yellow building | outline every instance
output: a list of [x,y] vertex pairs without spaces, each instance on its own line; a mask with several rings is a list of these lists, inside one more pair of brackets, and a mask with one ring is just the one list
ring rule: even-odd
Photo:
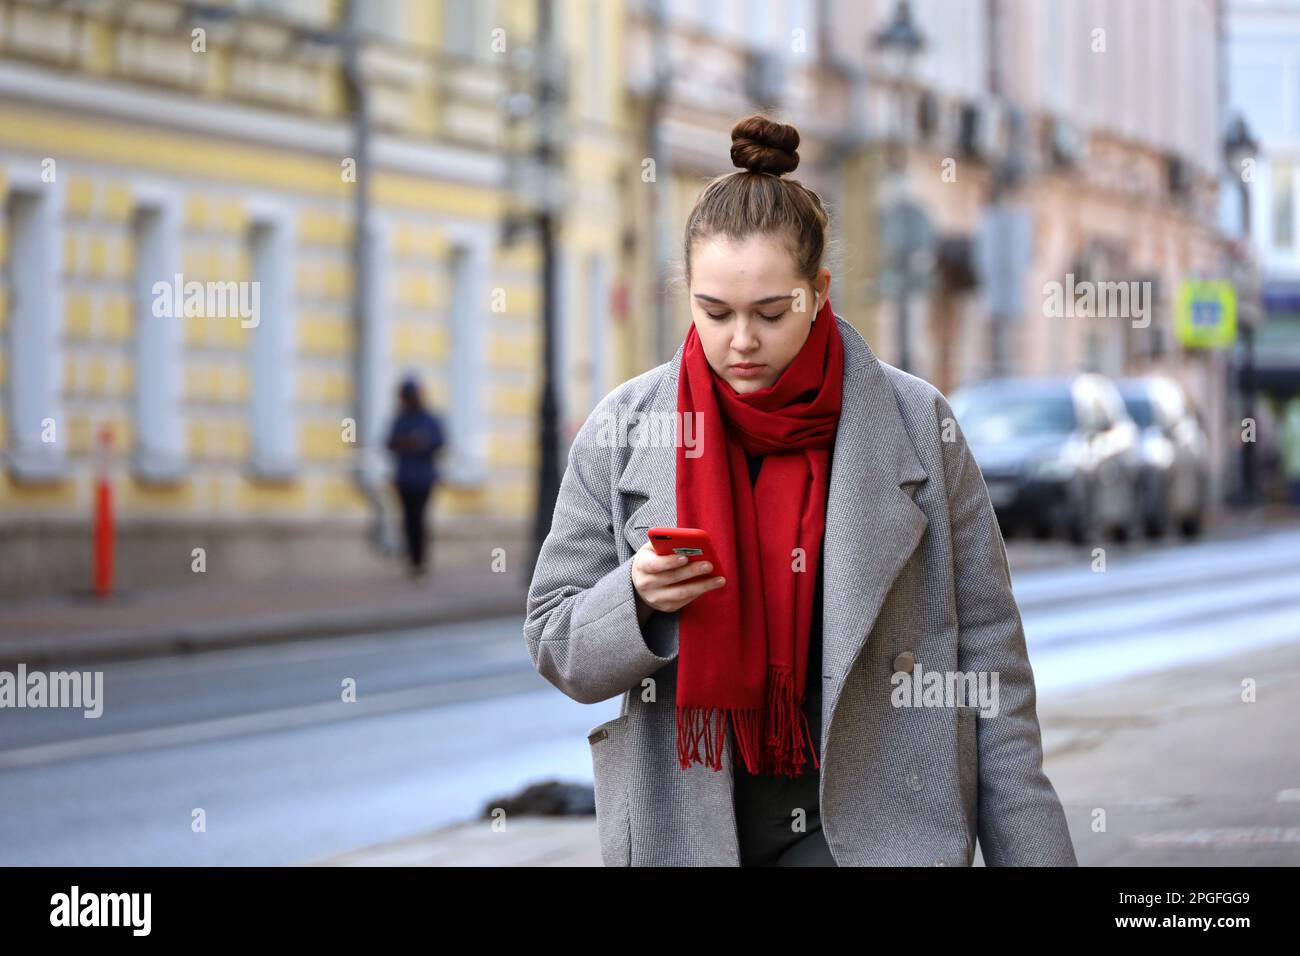
[[[398,379],[414,371],[451,431],[436,503],[438,561],[489,568],[493,547],[522,559],[533,512],[541,298],[537,239],[503,245],[500,224],[517,203],[508,166],[515,139],[501,104],[512,88],[512,55],[531,42],[537,5],[529,0],[368,0],[357,5],[361,71],[370,114],[371,263],[370,322],[358,343],[352,317],[354,204],[359,175],[342,36],[349,7],[341,0],[255,0],[76,3],[0,0],[0,452],[0,594],[27,594],[88,586],[89,531],[101,428],[112,428],[111,470],[118,504],[120,581],[129,589],[191,580],[194,548],[205,548],[206,573],[232,578],[307,576],[369,567],[375,562],[367,487],[392,516],[383,446]],[[582,317],[603,314],[620,264],[600,254],[615,247],[620,224],[597,204],[577,215],[566,239],[564,366],[589,370],[561,394],[567,414],[581,422],[596,390],[611,387],[627,365],[623,342],[587,334]],[[573,142],[592,142],[571,182],[604,182],[591,195],[613,203],[618,158],[616,101],[602,77],[585,83],[588,43],[617,45],[616,5],[559,4],[585,46],[572,84]]]

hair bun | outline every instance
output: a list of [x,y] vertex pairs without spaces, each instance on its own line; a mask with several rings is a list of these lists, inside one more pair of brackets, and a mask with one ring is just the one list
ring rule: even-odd
[[797,129],[793,126],[775,122],[760,114],[755,114],[741,120],[733,127],[732,134],[731,158],[735,166],[756,173],[770,173],[778,176],[795,170],[799,163],[797,149],[800,139]]

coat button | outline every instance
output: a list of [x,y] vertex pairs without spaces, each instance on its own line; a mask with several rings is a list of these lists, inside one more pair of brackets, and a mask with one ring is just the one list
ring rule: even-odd
[[915,656],[913,652],[909,650],[901,653],[894,659],[894,672],[911,673],[915,662]]
[[914,771],[910,771],[907,778],[910,788],[915,791],[923,790],[924,784],[918,772]]

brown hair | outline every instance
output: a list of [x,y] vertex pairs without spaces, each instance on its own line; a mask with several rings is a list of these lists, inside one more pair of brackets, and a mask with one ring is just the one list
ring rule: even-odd
[[784,239],[794,260],[797,274],[813,283],[824,261],[830,218],[820,197],[796,180],[779,178],[797,168],[800,137],[796,127],[776,122],[761,114],[753,114],[736,123],[732,131],[731,160],[741,171],[717,176],[707,184],[689,214],[685,230],[682,269],[686,286],[690,286],[690,253],[695,240],[716,235],[739,241],[755,233],[772,233]]

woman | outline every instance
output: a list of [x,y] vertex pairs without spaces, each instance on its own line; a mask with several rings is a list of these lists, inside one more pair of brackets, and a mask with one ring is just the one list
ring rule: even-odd
[[[854,328],[832,310],[824,256],[829,218],[816,194],[782,175],[797,168],[798,133],[791,127],[753,115],[735,125],[731,157],[743,171],[712,180],[688,218],[683,262],[693,321],[673,360],[628,381],[603,398],[574,439],[548,537],[539,553],[527,601],[524,636],[538,672],[575,700],[592,703],[622,694],[622,713],[589,733],[602,857],[607,865],[970,865],[977,840],[988,865],[1077,865],[1061,804],[1044,773],[1033,680],[1003,546],[983,480],[943,395],[922,380],[880,362]],[[698,527],[709,533],[721,571],[654,552],[645,533],[654,526]],[[979,701],[937,692],[921,671],[962,686],[994,690]]]
[[422,577],[426,570],[426,506],[438,481],[435,457],[445,444],[441,419],[426,408],[422,399],[418,382],[411,376],[402,381],[399,391],[399,410],[390,428],[387,446],[396,458],[394,484],[403,509],[403,526],[409,570],[412,577]]

